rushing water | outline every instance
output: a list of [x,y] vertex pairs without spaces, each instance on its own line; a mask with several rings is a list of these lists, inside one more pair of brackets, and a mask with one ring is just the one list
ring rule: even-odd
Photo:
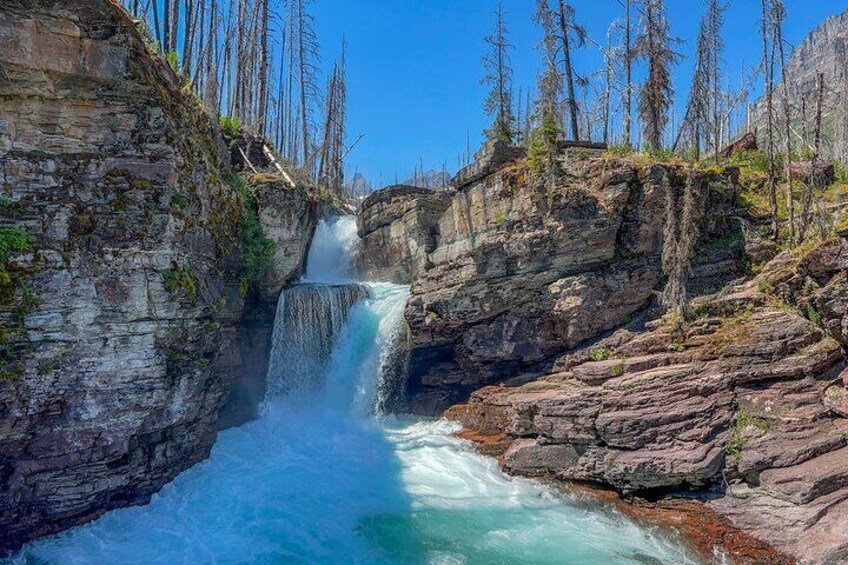
[[[400,330],[407,288],[388,284],[367,284],[368,292],[355,297],[356,287],[335,286],[295,289],[309,295],[283,295],[278,314],[287,317],[275,330],[276,345],[269,371],[269,388],[262,419],[222,433],[209,459],[184,473],[155,496],[150,505],[111,512],[95,522],[32,545],[14,559],[19,563],[136,564],[254,563],[259,564],[318,563],[500,564],[523,563],[578,564],[674,564],[694,562],[667,533],[646,530],[606,509],[588,505],[529,480],[509,478],[499,471],[494,461],[476,454],[468,443],[453,437],[456,426],[445,421],[379,416],[381,379]],[[301,337],[313,331],[303,324],[321,308],[338,321],[324,325],[329,345],[317,347]],[[326,263],[333,272],[325,278],[320,270],[309,269],[312,280],[344,279],[336,261]],[[321,226],[343,240],[340,230],[351,228],[348,222]],[[310,264],[319,253],[335,253],[330,246],[313,246]],[[310,366],[296,360],[311,355]]]

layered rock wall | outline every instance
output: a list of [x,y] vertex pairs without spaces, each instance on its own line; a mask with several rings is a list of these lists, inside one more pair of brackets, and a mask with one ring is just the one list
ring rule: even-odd
[[833,240],[801,259],[787,253],[778,258],[754,281],[696,301],[698,318],[686,325],[663,319],[643,326],[635,322],[594,346],[562,359],[556,371],[520,387],[490,387],[474,393],[469,403],[451,411],[477,437],[487,437],[489,452],[501,456],[502,465],[513,473],[608,485],[624,493],[664,493],[696,490],[714,510],[731,519],[736,526],[807,563],[842,563],[848,556],[848,422],[838,406],[830,405],[827,398],[844,392],[845,302],[844,283],[848,265],[848,242]]
[[[265,304],[251,291],[245,299],[238,224],[243,212],[243,198],[225,180],[228,168],[213,123],[168,64],[150,55],[142,37],[121,9],[106,0],[6,0],[0,7],[0,237],[14,245],[0,254],[0,553],[27,541],[89,520],[110,509],[143,502],[180,472],[208,455],[219,427],[219,409],[244,373],[264,375],[274,304]],[[269,299],[298,272],[316,217],[316,204],[293,191],[275,193],[262,189],[262,221],[289,263],[263,290]],[[233,424],[249,416],[235,408],[225,418]]]
[[[410,371],[407,392],[413,412],[434,413],[466,398],[475,389],[530,371],[619,324],[649,303],[663,276],[660,264],[667,189],[681,194],[689,173],[677,166],[640,166],[614,159],[594,158],[571,161],[557,185],[548,189],[532,179],[523,161],[516,161],[453,192],[406,192],[390,188],[369,198],[360,210],[360,235],[366,272],[413,283],[406,314],[411,332]],[[697,217],[705,241],[726,237],[731,230],[730,216],[737,190],[732,172],[714,173],[695,170],[691,173],[701,207],[711,212]],[[735,272],[738,257],[733,245],[700,249],[694,274],[702,281],[718,280]]]

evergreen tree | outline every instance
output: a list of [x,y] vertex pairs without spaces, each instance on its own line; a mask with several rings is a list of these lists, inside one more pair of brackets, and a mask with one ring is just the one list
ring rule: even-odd
[[635,41],[635,50],[648,61],[648,76],[642,87],[639,98],[639,115],[645,140],[650,150],[658,150],[662,148],[663,133],[668,122],[668,113],[672,103],[674,92],[670,74],[672,66],[681,56],[673,50],[672,45],[676,40],[671,37],[664,0],[641,0],[643,9],[641,24],[642,28]]

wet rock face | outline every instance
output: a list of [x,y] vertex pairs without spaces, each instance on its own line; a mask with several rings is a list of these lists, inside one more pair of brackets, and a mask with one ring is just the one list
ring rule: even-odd
[[[620,161],[598,158],[573,160],[560,185],[549,191],[533,182],[523,162],[517,161],[450,194],[387,188],[364,203],[359,216],[363,264],[376,267],[367,271],[401,282],[413,281],[406,316],[412,334],[408,389],[411,411],[432,414],[466,398],[475,389],[504,380],[545,362],[620,323],[649,302],[661,278],[660,259],[667,179],[673,190],[681,190],[685,180],[683,170],[658,166],[639,169]],[[734,180],[729,174],[699,178],[700,192],[712,213],[700,219],[705,240],[723,235],[729,227],[722,215],[735,198]],[[698,253],[695,275],[704,281],[721,279],[736,269],[735,249],[710,248]]]
[[637,321],[593,346],[561,358],[551,373],[521,386],[488,387],[473,394],[469,403],[450,411],[474,436],[490,438],[506,470],[519,474],[600,483],[626,493],[664,493],[684,490],[711,491],[708,504],[740,528],[808,563],[840,563],[848,553],[848,422],[845,418],[844,336],[841,331],[842,310],[829,298],[830,309],[801,317],[802,306],[820,298],[844,278],[848,242],[832,240],[800,260],[786,253],[773,261],[756,280],[712,297],[695,300],[701,317],[685,326],[659,320],[643,326]]
[[10,0],[0,5],[0,229],[26,232],[30,250],[12,254],[0,267],[0,554],[27,541],[89,520],[110,509],[143,502],[181,471],[206,457],[217,435],[219,410],[236,377],[254,365],[255,347],[266,348],[271,324],[245,332],[241,324],[245,303],[238,289],[240,259],[237,224],[241,206],[235,191],[224,182],[223,161],[213,126],[164,62],[151,58],[133,25],[114,4],[101,0]]

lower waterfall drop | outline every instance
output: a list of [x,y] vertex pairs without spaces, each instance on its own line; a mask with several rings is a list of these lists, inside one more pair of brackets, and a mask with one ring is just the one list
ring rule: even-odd
[[[676,535],[666,530],[641,527],[607,507],[529,480],[505,476],[493,459],[477,454],[469,443],[454,436],[459,426],[446,421],[379,414],[392,383],[383,383],[395,358],[392,350],[403,334],[407,287],[365,282],[362,286],[299,286],[288,290],[279,303],[265,411],[259,420],[221,433],[209,459],[180,475],[145,506],[112,511],[92,523],[29,545],[11,561],[15,563],[133,564],[214,563],[263,564],[307,563],[406,564],[484,563],[489,564],[699,564]],[[350,219],[330,225],[350,231]]]
[[313,388],[324,374],[336,340],[346,324],[351,310],[358,302],[369,295],[365,285],[351,284],[344,285],[304,284],[283,291],[280,296],[274,326],[267,378],[266,401],[296,393],[304,393]]

